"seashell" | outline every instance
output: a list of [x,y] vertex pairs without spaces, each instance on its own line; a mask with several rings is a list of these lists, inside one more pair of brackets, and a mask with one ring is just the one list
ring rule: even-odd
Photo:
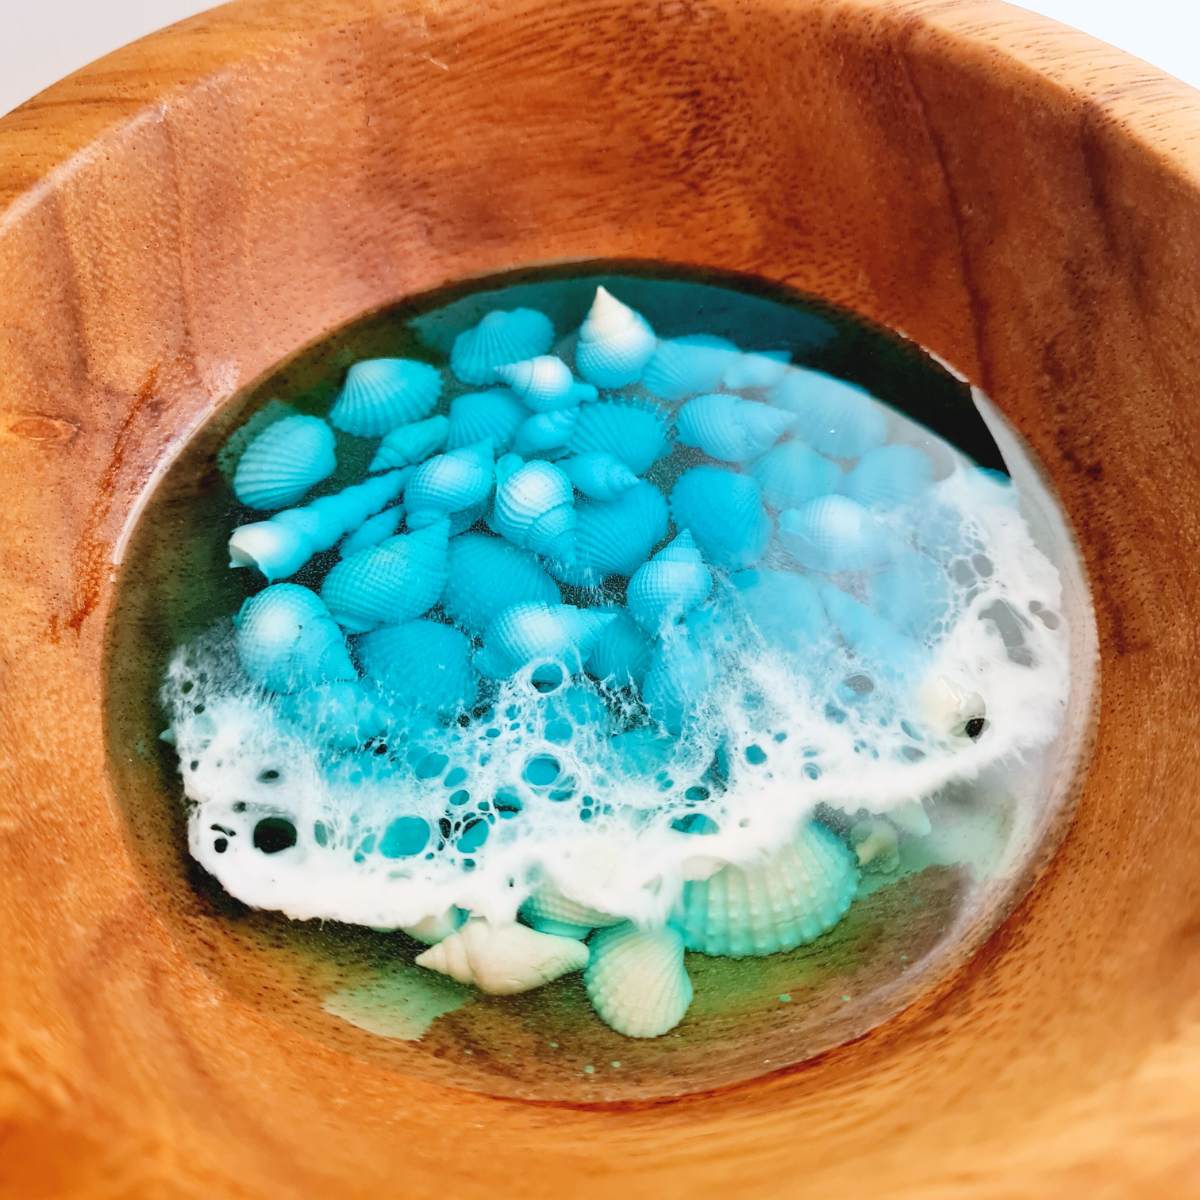
[[270,581],[287,577],[299,571],[312,556],[331,547],[350,530],[356,529],[373,513],[396,498],[404,487],[408,474],[406,469],[374,477],[335,494],[319,498],[303,508],[286,510],[264,521],[238,526],[228,540],[230,567],[254,566]]
[[614,501],[584,501],[577,504],[574,553],[571,559],[551,563],[549,569],[554,576],[563,582],[579,586],[597,586],[610,575],[632,576],[666,534],[668,527],[667,505],[660,492],[650,484],[640,482]]
[[567,929],[582,930],[585,937],[592,929],[619,924],[624,919],[572,900],[553,884],[545,884],[536,890],[522,906],[521,917],[540,932],[564,934],[560,930]]
[[497,368],[497,375],[512,391],[524,406],[537,414],[573,407],[581,403],[596,400],[598,393],[593,385],[576,382],[569,368],[558,356],[542,355],[522,362],[510,363]]
[[769,393],[771,404],[798,415],[792,433],[823,455],[838,459],[857,459],[885,442],[887,431],[886,409],[861,387],[818,371],[793,367]]
[[545,315],[533,309],[518,308],[510,311],[495,310],[485,315],[479,323],[456,337],[450,354],[450,364],[453,374],[464,383],[479,386],[499,382],[498,368],[543,355],[548,351],[554,340],[554,326]]
[[609,740],[609,747],[614,756],[619,772],[631,778],[653,777],[674,762],[678,747],[675,738],[664,735],[659,728],[644,726],[614,735]]
[[627,609],[635,620],[650,633],[657,633],[664,625],[675,623],[686,613],[707,598],[713,588],[713,579],[700,554],[690,533],[684,529],[676,538],[636,571],[629,581],[627,592]]
[[364,632],[383,624],[396,624],[421,616],[438,601],[446,580],[448,522],[444,519],[425,528],[390,538],[379,544],[359,551],[341,560],[330,570],[321,587],[321,595],[336,621],[350,632]]
[[501,611],[519,603],[534,602],[553,606],[562,602],[559,587],[533,555],[500,538],[484,534],[470,533],[453,538],[448,545],[447,578],[441,604],[446,614],[473,635],[481,635],[490,621]]
[[419,421],[396,428],[384,436],[369,466],[370,472],[418,464],[443,447],[449,432],[449,419],[444,415],[438,414]]
[[883,570],[869,577],[867,584],[867,599],[873,609],[902,632],[918,639],[925,639],[932,631],[934,626],[948,615],[950,606],[950,581],[945,571],[930,558],[914,551],[905,551]]
[[735,573],[729,579],[735,590],[735,600],[756,631],[770,644],[790,650],[798,650],[828,635],[830,624],[818,590],[809,579],[794,572],[762,568],[753,568]]
[[451,401],[449,412],[449,428],[445,444],[448,451],[490,440],[496,453],[502,453],[511,445],[514,435],[528,415],[513,393],[504,388],[496,388],[486,391],[461,394]]
[[278,714],[286,721],[305,731],[309,737],[343,751],[352,750],[384,731],[388,722],[388,714],[374,693],[358,682],[346,680],[312,685],[282,698]]
[[772,448],[753,464],[751,472],[760,485],[767,504],[777,510],[796,508],[812,499],[838,491],[843,475],[841,468],[800,441],[788,440]]
[[762,557],[771,535],[771,522],[763,507],[759,485],[754,479],[714,466],[699,466],[684,472],[673,486],[670,502],[672,515],[677,527],[689,529],[707,561],[715,566],[734,569],[752,565]]
[[589,959],[588,947],[579,941],[541,933],[518,924],[496,925],[476,918],[416,957],[417,965],[447,975],[461,983],[474,985],[487,994],[510,995],[531,990],[584,967]]
[[526,602],[503,609],[487,626],[482,650],[476,655],[476,665],[483,674],[492,678],[502,678],[514,674],[530,663],[549,661],[561,663],[571,674],[579,670],[604,629],[615,617],[611,612],[583,609],[567,605]]
[[584,495],[595,500],[614,500],[636,485],[639,477],[621,460],[608,452],[590,451],[564,460],[559,465],[576,489]]
[[609,687],[618,688],[630,685],[640,687],[650,660],[651,646],[647,636],[625,609],[605,608],[598,611],[614,612],[614,620],[607,625],[585,659],[586,672]]
[[921,723],[940,737],[975,740],[985,732],[987,708],[984,699],[969,686],[957,680],[938,674],[925,679],[916,691],[917,709]]
[[833,625],[867,674],[891,681],[905,683],[911,681],[927,664],[928,656],[919,643],[903,634],[869,607],[832,585],[824,584],[820,588],[822,602]]
[[344,558],[362,549],[372,546],[395,535],[403,521],[404,515],[404,504],[398,504],[379,513],[365,521],[359,528],[346,537],[339,548],[340,557]]
[[768,405],[720,393],[698,396],[686,402],[678,413],[676,421],[676,437],[680,444],[697,448],[710,457],[727,462],[744,462],[756,457],[771,447],[796,419],[794,415]]
[[336,468],[335,435],[326,422],[314,416],[292,415],[273,422],[251,440],[238,461],[233,477],[233,490],[240,503],[257,509],[280,509],[296,503],[315,485],[331,475]]
[[791,353],[781,350],[744,352],[727,365],[720,382],[722,387],[729,390],[747,390],[774,387],[787,374],[791,359]]
[[470,530],[486,516],[488,509],[488,502],[486,499],[471,507],[449,515],[449,536],[454,537],[459,536]]
[[486,501],[490,495],[494,478],[493,450],[490,442],[485,440],[469,446],[457,448],[429,459],[416,468],[405,489],[407,520],[410,529],[418,529],[436,522],[439,518],[470,509]]
[[561,450],[570,442],[579,419],[579,408],[567,408],[529,416],[518,429],[513,440],[513,450],[520,455],[531,456]]
[[855,856],[835,834],[817,822],[807,822],[793,839],[762,861],[750,866],[726,866],[708,879],[686,883],[674,921],[688,949],[709,955],[738,958],[783,952],[814,941],[841,920],[855,896],[859,874]]
[[826,495],[809,501],[797,508],[783,510],[779,518],[779,539],[783,547],[794,560],[808,569],[828,573],[878,569],[888,562],[893,552],[892,539],[866,508],[844,496]]
[[653,652],[642,690],[642,696],[650,717],[672,734],[677,735],[691,722],[711,691],[718,674],[718,665],[713,655],[690,628],[683,625],[671,628]]
[[848,836],[861,869],[873,874],[892,874],[898,869],[900,860],[897,830],[889,821],[879,817],[871,817],[858,822],[850,828]]
[[401,931],[412,939],[430,946],[437,944],[459,929],[465,921],[465,915],[460,908],[451,907],[442,912],[429,915],[413,925],[402,926]]
[[573,486],[567,476],[554,464],[538,460],[518,464],[515,456],[507,456],[503,469],[503,478],[498,482],[492,520],[494,530],[516,546],[556,558],[568,558],[573,550],[576,521]]
[[450,719],[475,707],[478,690],[478,677],[472,662],[472,647],[465,635],[450,626],[427,620],[415,620],[402,624],[385,626],[363,635],[357,642],[357,654],[365,675],[375,682],[387,699],[398,711],[423,713]]
[[844,479],[841,491],[847,496],[867,507],[880,508],[896,508],[915,502],[932,484],[933,465],[928,455],[913,446],[893,444],[881,446],[866,453]]
[[651,929],[640,929],[628,922],[598,933],[592,941],[591,956],[584,973],[584,984],[593,1007],[602,1021],[620,1035],[636,1038],[652,1038],[665,1034],[681,1022],[693,998],[693,988],[684,966],[684,943],[678,932],[667,926]]
[[271,691],[284,693],[315,684],[358,679],[342,634],[323,601],[309,589],[293,584],[273,584],[245,601],[235,619],[235,644],[242,667],[253,682]]
[[441,394],[443,385],[441,372],[435,367],[415,360],[396,358],[379,358],[357,362],[349,368],[342,388],[329,414],[329,420],[336,428],[355,436],[367,438],[379,437],[398,427],[425,417],[433,410]]
[[618,388],[637,382],[655,350],[657,339],[648,322],[640,314],[617,299],[602,286],[597,290],[591,307],[579,331],[575,354],[576,370],[583,379],[599,388]]
[[567,444],[573,453],[579,454],[591,451],[605,451],[620,459],[637,475],[643,475],[658,458],[669,452],[664,416],[656,408],[629,403],[600,402],[582,407],[576,424]]
[[689,396],[711,391],[719,386],[723,373],[741,355],[736,345],[727,339],[709,334],[692,334],[658,341],[654,353],[644,368],[641,379],[642,386],[658,398],[668,401],[677,401]]

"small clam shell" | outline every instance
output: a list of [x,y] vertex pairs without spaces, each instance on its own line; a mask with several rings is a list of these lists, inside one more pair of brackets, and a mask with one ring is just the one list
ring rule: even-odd
[[610,687],[619,688],[631,685],[640,687],[649,664],[652,647],[647,636],[625,609],[607,608],[600,611],[614,612],[614,620],[604,629],[584,661],[588,674]]
[[589,958],[588,948],[582,942],[541,933],[518,924],[495,925],[483,920],[470,920],[463,927],[417,956],[416,964],[449,976],[464,984],[470,984],[489,994],[508,995],[529,991],[586,966]]
[[448,515],[471,509],[485,502],[491,494],[494,477],[493,451],[490,441],[485,440],[472,445],[455,449],[429,459],[416,468],[405,489],[405,498],[408,524],[411,529],[418,529]]
[[469,533],[451,539],[448,549],[447,579],[442,600],[442,608],[455,622],[474,635],[482,635],[488,623],[503,609],[526,602],[554,605],[561,603],[559,587],[533,555],[512,545],[503,539],[485,534]]
[[351,750],[383,732],[387,724],[387,713],[375,694],[360,683],[348,680],[314,685],[283,697],[279,706],[280,717],[303,731],[310,738],[344,751]]
[[362,549],[376,545],[397,533],[404,518],[404,505],[399,504],[371,517],[345,538],[339,549],[340,556],[344,558]]
[[637,382],[655,350],[657,339],[648,322],[640,314],[617,299],[603,287],[598,287],[591,308],[580,329],[575,354],[576,369],[583,379],[599,388],[618,388]]
[[365,675],[376,683],[384,697],[399,711],[429,714],[449,720],[475,705],[478,689],[478,677],[472,662],[472,649],[469,641],[461,632],[447,625],[427,620],[415,620],[402,624],[384,626],[362,636],[357,642],[357,653]]
[[916,447],[894,444],[879,447],[866,453],[846,476],[841,489],[845,495],[867,507],[887,509],[901,507],[917,501],[932,485],[933,465],[928,455]]
[[535,414],[527,418],[517,430],[513,442],[513,449],[517,454],[529,456],[546,454],[553,456],[553,452],[560,452],[569,444],[579,420],[580,410],[576,407]]
[[689,529],[707,562],[716,566],[733,569],[749,566],[761,559],[771,535],[771,522],[763,507],[760,487],[754,479],[718,467],[700,466],[684,472],[675,483],[671,493],[671,511],[677,527]]
[[576,673],[605,628],[614,618],[612,613],[578,608],[562,604],[520,603],[501,611],[489,624],[485,633],[483,649],[476,656],[476,664],[483,674],[492,678],[500,678],[514,674],[529,664],[552,662],[561,663],[569,673]]
[[527,307],[508,311],[495,310],[489,313],[474,327],[457,336],[453,344],[450,359],[452,373],[464,383],[479,386],[500,382],[498,368],[545,354],[555,339],[553,325],[544,314]]
[[646,390],[661,399],[671,402],[690,396],[715,390],[727,368],[739,358],[740,353],[734,343],[722,337],[706,334],[693,334],[658,341],[654,353],[643,371],[641,383]]
[[597,399],[596,387],[575,381],[569,368],[560,358],[550,355],[543,355],[522,362],[507,364],[497,369],[498,377],[510,387],[521,403],[534,412],[541,413],[567,408]]
[[577,455],[591,451],[604,451],[623,461],[636,475],[643,475],[661,457],[669,451],[664,415],[655,408],[632,403],[600,402],[582,407],[568,444],[570,450]]
[[418,464],[445,445],[449,430],[449,419],[444,415],[439,414],[416,422],[395,428],[383,438],[369,467],[372,472]]
[[534,892],[521,908],[521,917],[536,929],[545,932],[556,932],[547,926],[566,927],[583,930],[585,935],[593,929],[619,924],[623,919],[570,899],[563,891],[551,884],[545,884]]
[[747,390],[773,387],[786,375],[791,359],[790,353],[783,350],[745,352],[728,364],[720,381],[722,387],[729,390]]
[[341,391],[329,414],[329,420],[338,429],[358,437],[379,437],[398,427],[425,417],[433,410],[442,392],[442,372],[429,364],[407,359],[381,358],[358,362],[349,369]]
[[233,490],[239,502],[253,508],[276,509],[294,505],[315,485],[332,474],[336,467],[334,434],[326,422],[317,417],[294,415],[275,421],[250,441],[238,462],[233,477]]
[[486,440],[490,441],[496,453],[502,453],[510,446],[517,430],[528,414],[512,393],[504,388],[495,388],[485,391],[461,394],[451,401],[449,412],[449,428],[445,444],[448,451],[476,444]]
[[795,508],[814,498],[838,491],[843,475],[840,467],[834,462],[817,453],[801,441],[789,440],[775,446],[754,463],[750,470],[761,486],[765,502],[775,510]]
[[740,463],[755,458],[771,447],[796,419],[794,415],[768,405],[721,393],[701,395],[686,402],[679,411],[676,421],[676,436],[680,444],[697,448],[712,458],[727,462]]
[[706,644],[685,626],[671,627],[653,652],[642,690],[643,700],[651,717],[673,735],[678,735],[689,724],[711,690],[719,672],[718,662]]
[[918,639],[929,637],[937,623],[948,615],[950,606],[950,580],[945,571],[931,559],[912,550],[897,556],[889,566],[870,576],[867,582],[867,597],[872,608],[902,632]]
[[671,928],[641,929],[627,923],[599,932],[593,940],[590,960],[585,971],[584,984],[594,1009],[603,1022],[620,1035],[636,1038],[649,1038],[661,1036],[677,1026],[685,1015],[693,997],[692,985],[684,966],[684,945],[679,933]]
[[780,408],[798,415],[792,433],[822,454],[835,459],[854,459],[883,444],[887,434],[886,410],[862,388],[818,371],[793,367],[769,393],[770,402]]
[[917,677],[928,663],[928,655],[920,644],[903,634],[894,626],[870,608],[846,593],[828,583],[820,586],[822,601],[831,622],[847,646],[852,650],[864,673],[873,678],[907,684]]
[[608,452],[591,451],[563,460],[559,465],[577,490],[589,498],[602,501],[616,499],[638,483],[638,476],[621,460]]
[[632,575],[666,534],[669,522],[666,503],[659,491],[650,484],[641,482],[613,501],[582,501],[576,505],[576,523],[573,556],[568,560],[559,560],[550,564],[550,571],[561,581],[579,586],[597,586],[610,575]]
[[495,531],[518,547],[554,557],[568,557],[572,551],[576,519],[573,488],[569,479],[559,467],[552,463],[536,460],[520,464],[506,460],[498,473],[501,477],[497,487],[492,523]]
[[826,495],[809,501],[797,508],[783,510],[779,518],[779,539],[786,552],[800,565],[810,570],[830,573],[879,569],[888,562],[894,551],[892,539],[869,511],[855,501],[839,495]]
[[633,574],[627,587],[627,605],[629,613],[647,632],[656,633],[665,625],[673,623],[707,598],[713,588],[713,579],[700,554],[690,533],[686,529]]

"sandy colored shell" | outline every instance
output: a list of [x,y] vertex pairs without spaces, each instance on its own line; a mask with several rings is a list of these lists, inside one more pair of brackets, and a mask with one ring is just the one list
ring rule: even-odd
[[564,975],[582,969],[589,960],[588,946],[578,941],[542,933],[519,924],[495,925],[483,920],[473,920],[416,957],[417,964],[494,995],[510,995],[532,990]]
[[693,988],[684,966],[684,944],[681,935],[671,927],[643,930],[627,923],[597,932],[591,944],[591,958],[584,975],[585,988],[597,1015],[616,1032],[631,1038],[654,1038],[668,1032],[681,1022],[692,1000]]

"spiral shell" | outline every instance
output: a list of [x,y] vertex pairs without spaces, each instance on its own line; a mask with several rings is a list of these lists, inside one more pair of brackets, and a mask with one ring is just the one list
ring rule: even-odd
[[493,514],[493,529],[516,546],[556,558],[568,558],[573,551],[576,522],[573,487],[566,475],[554,464],[537,460],[521,464],[514,456],[509,456],[497,470],[499,477]]
[[866,507],[885,509],[901,507],[917,501],[932,485],[933,465],[927,454],[912,446],[894,444],[879,447],[866,453],[844,479],[842,492]]
[[676,436],[680,444],[697,448],[712,458],[727,462],[740,463],[756,457],[771,447],[796,419],[794,415],[768,405],[720,393],[698,396],[686,402],[679,411],[676,422]]
[[363,635],[357,642],[357,652],[365,674],[376,683],[388,701],[400,711],[435,715],[444,719],[451,719],[475,706],[478,689],[478,677],[473,665],[471,645],[463,634],[450,626],[427,620],[415,620],[402,624],[385,626]]
[[[521,916],[526,922],[539,931],[564,936],[585,937],[593,929],[619,924],[622,919],[571,899],[560,889],[551,884],[545,884],[534,892],[526,901],[521,910]],[[567,930],[577,931],[570,934]]]
[[342,751],[352,750],[383,732],[387,724],[387,713],[375,694],[360,683],[348,681],[316,684],[283,697],[278,708],[281,718],[304,732],[309,738]]
[[501,454],[510,446],[518,428],[528,415],[508,388],[492,388],[485,392],[466,392],[450,401],[450,427],[446,435],[446,450],[457,450],[484,441],[490,441],[496,453]]
[[441,912],[430,914],[417,923],[401,927],[402,932],[411,938],[428,946],[436,945],[461,927],[465,919],[463,911],[455,907],[451,907]]
[[535,414],[527,418],[517,430],[513,442],[513,448],[516,453],[526,456],[541,455],[553,456],[562,452],[569,443],[579,420],[580,410],[576,407]]
[[589,675],[613,689],[632,685],[640,688],[649,664],[651,653],[651,646],[647,636],[625,609],[606,608],[599,610],[614,613],[614,619],[603,631],[586,658],[585,667]]
[[233,490],[240,503],[259,509],[279,509],[295,504],[315,485],[332,474],[336,467],[335,436],[326,422],[316,417],[292,414],[269,425],[250,441],[238,461],[233,477]]
[[595,500],[614,500],[636,485],[639,479],[625,463],[609,452],[593,451],[577,455],[562,461],[559,465],[576,489],[584,495]]
[[713,466],[699,466],[683,472],[671,491],[671,511],[677,527],[689,529],[707,562],[715,566],[734,569],[754,564],[762,557],[771,535],[771,522],[763,507],[760,488],[754,479]]
[[764,499],[769,506],[777,510],[797,507],[812,499],[838,491],[843,475],[840,466],[816,452],[801,441],[788,440],[772,448],[753,464],[752,473],[761,486]]
[[429,459],[416,468],[405,489],[405,498],[408,524],[411,529],[418,529],[451,514],[471,510],[487,501],[491,493],[494,477],[493,452],[491,442],[485,440],[472,445],[455,449]]
[[642,374],[641,383],[645,389],[662,400],[673,402],[689,396],[711,391],[719,385],[727,368],[739,358],[740,353],[734,343],[722,337],[706,334],[692,334],[659,341]]
[[784,510],[779,516],[779,536],[782,546],[794,560],[807,569],[828,573],[871,570],[884,566],[892,555],[892,542],[886,531],[863,506],[843,495],[826,495],[809,501],[797,508]]
[[628,923],[598,932],[593,940],[590,960],[585,970],[584,984],[596,1014],[617,1033],[632,1038],[653,1038],[667,1033],[682,1021],[692,1000],[693,988],[684,966],[684,943],[678,932],[672,928],[640,929]]
[[710,650],[694,632],[685,625],[669,629],[654,651],[642,689],[643,700],[651,717],[671,734],[679,735],[702,707],[718,676],[718,664]]
[[606,626],[614,619],[613,614],[561,604],[550,605],[526,602],[502,610],[489,624],[485,633],[483,649],[477,654],[476,665],[484,675],[493,678],[502,678],[513,674],[530,664],[553,662],[562,664],[569,673],[577,672]]
[[521,362],[507,364],[496,369],[498,377],[511,388],[522,404],[535,413],[543,413],[571,407],[597,399],[597,389],[591,385],[575,381],[569,368],[560,358],[550,355],[543,355]]
[[575,355],[576,370],[583,379],[599,388],[618,388],[637,382],[654,352],[657,342],[654,332],[644,317],[614,297],[603,287],[598,287],[591,308],[580,328]]
[[371,472],[392,468],[399,468],[420,463],[444,446],[449,432],[449,419],[444,415],[440,414],[396,428],[384,436],[369,466]]
[[883,444],[887,433],[886,410],[862,388],[818,371],[793,367],[769,393],[770,403],[798,416],[792,433],[822,454],[835,459],[854,459]]
[[777,384],[787,373],[791,359],[790,353],[782,350],[744,352],[727,365],[720,382],[722,387],[729,390],[746,390],[768,388]]
[[713,579],[700,554],[690,533],[686,529],[671,542],[637,570],[630,579],[627,590],[627,610],[639,624],[650,633],[657,633],[664,625],[676,622],[686,613],[707,598],[713,588]]
[[523,602],[538,602],[549,606],[561,603],[560,588],[533,556],[498,537],[472,533],[453,538],[448,547],[447,579],[442,600],[442,608],[455,622],[474,635],[482,635],[488,623],[502,610]]
[[551,562],[550,570],[560,581],[578,586],[597,586],[610,575],[631,576],[666,534],[668,526],[667,505],[660,492],[650,484],[641,482],[613,501],[585,501],[578,503],[573,555],[570,559]]
[[404,504],[398,504],[379,513],[365,521],[359,528],[348,535],[339,548],[340,557],[345,558],[358,551],[378,544],[397,533],[404,518]]
[[496,310],[489,313],[475,326],[457,336],[451,349],[450,362],[452,373],[464,383],[477,386],[489,385],[500,381],[498,368],[545,354],[555,339],[553,325],[544,314],[527,307],[508,311]]
[[590,451],[605,451],[623,462],[637,475],[643,475],[657,459],[669,451],[665,421],[661,412],[652,407],[629,403],[601,402],[581,407],[576,425],[567,444],[573,453],[580,454]]
[[495,925],[483,920],[470,920],[463,927],[417,956],[416,964],[449,976],[462,983],[472,985],[489,994],[510,995],[532,990],[564,975],[582,969],[588,962],[589,950],[582,942],[542,933],[518,924]]

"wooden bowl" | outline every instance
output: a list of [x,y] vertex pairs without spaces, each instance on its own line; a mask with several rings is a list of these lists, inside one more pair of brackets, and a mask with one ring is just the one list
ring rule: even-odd
[[[825,1197],[1200,1195],[1200,887],[1194,857],[1200,711],[1189,691],[1199,666],[1200,339],[1200,97],[1105,46],[992,0],[444,0],[244,0],[128,48],[59,85],[0,122],[0,443],[3,495],[0,656],[3,665],[0,1034],[3,1194],[21,1197],[683,1196],[729,1194]],[[254,964],[221,917],[192,903],[183,872],[137,843],[105,744],[106,631],[123,596],[119,567],[144,500],[191,432],[280,361],[362,313],[440,284],[528,263],[615,257],[658,259],[759,274],[841,303],[915,338],[987,390],[1040,457],[1078,534],[1094,590],[1103,664],[1098,736],[1071,835],[1034,892],[960,975],[867,1037],[771,1079],[669,1102],[582,1106],[497,1100],[435,1083],[281,1021],[258,993]]]

